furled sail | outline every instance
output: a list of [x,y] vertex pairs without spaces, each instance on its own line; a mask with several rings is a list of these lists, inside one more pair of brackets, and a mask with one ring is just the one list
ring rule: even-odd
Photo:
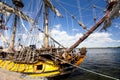
[[[110,5],[113,5],[113,3],[115,3],[115,5],[113,6],[112,11],[109,17],[106,18],[106,20],[105,20],[104,24],[101,30],[103,30],[103,29],[106,30],[106,28],[110,27],[112,23],[112,20],[120,16],[120,0],[110,0],[107,2],[110,3],[111,2],[111,4]],[[108,6],[107,8],[110,8],[110,6]],[[112,1],[112,2],[111,1]]]
[[50,6],[50,8],[58,17],[62,17],[61,13],[55,8],[49,0],[44,0],[45,6],[46,4],[49,8]]
[[8,16],[13,13],[18,16],[19,16],[25,20],[26,20],[33,24],[34,22],[34,20],[28,16],[26,15],[22,12],[16,9],[11,7],[12,6],[8,6],[8,4],[1,2],[0,3],[0,13],[4,14]]

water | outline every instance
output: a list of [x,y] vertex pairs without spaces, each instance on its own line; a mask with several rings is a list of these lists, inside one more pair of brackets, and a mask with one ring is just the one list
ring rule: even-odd
[[[94,49],[87,49],[88,53],[87,51],[87,56],[83,63],[79,66],[82,67],[83,67],[90,70],[103,74],[114,77],[120,79],[120,48],[98,48]],[[73,73],[69,76],[67,77],[69,78],[61,79],[56,79],[59,80],[111,80],[113,79],[105,78],[105,77],[94,74],[84,71],[80,69],[79,69]]]

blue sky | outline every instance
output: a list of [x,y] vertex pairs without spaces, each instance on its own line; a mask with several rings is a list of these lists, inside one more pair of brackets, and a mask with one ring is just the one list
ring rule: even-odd
[[[62,44],[66,47],[68,47],[72,45],[75,41],[77,41],[80,36],[83,36],[81,35],[87,31],[84,30],[78,25],[76,20],[72,19],[70,15],[74,15],[78,21],[79,20],[82,21],[87,27],[88,28],[92,27],[94,24],[93,16],[94,17],[96,17],[97,21],[104,15],[104,11],[106,6],[106,4],[105,0],[51,0],[52,4],[62,13],[63,17],[64,18],[57,18],[53,12],[50,12],[50,14],[49,27],[51,32],[50,33],[52,37],[53,37]],[[89,47],[107,47],[120,46],[120,36],[119,38],[120,32],[120,18],[118,18],[114,20],[113,19],[113,23],[110,28],[108,28],[106,32],[104,31],[101,32],[99,31],[101,27],[99,28],[81,44],[78,46],[80,47],[84,46]],[[23,1],[25,5],[22,11],[28,15],[34,18],[35,18],[39,5],[39,1],[41,0],[23,0]],[[43,21],[43,17],[39,16],[41,17],[39,21],[40,27],[41,28],[43,28],[43,24],[42,26]],[[11,0],[6,0],[11,6],[13,4],[9,1]],[[25,23],[26,28],[28,28],[28,24]],[[95,7],[97,8],[93,9],[93,5],[97,6]],[[31,3],[29,2],[34,1]],[[32,4],[34,5],[29,5]],[[41,37],[40,35],[39,37]]]
[[[104,12],[105,8],[107,5],[105,1],[106,0],[77,0],[79,1],[75,0],[58,0],[59,3],[60,1],[60,5],[61,5],[68,10],[69,14],[70,12],[71,14],[76,16],[77,20],[79,20],[83,22],[88,28],[92,27],[94,24],[93,16],[94,17],[96,17],[97,21],[105,14]],[[102,28],[101,27],[96,30],[95,33],[93,33],[90,37],[81,44],[80,45],[80,46],[95,47],[107,47],[120,46],[120,36],[119,38],[120,32],[120,17],[118,18],[114,20],[113,19],[113,23],[110,28],[109,27],[105,33],[104,29],[102,32],[98,31]],[[72,20],[74,21],[72,22],[68,15],[66,17],[67,11],[65,14],[60,8],[62,7],[60,6],[57,8],[60,9],[61,12],[65,15],[66,21],[67,22],[63,22],[60,24],[58,25],[60,26],[58,31],[60,30],[60,32],[67,30],[66,31],[66,35],[70,37],[71,41],[65,39],[64,42],[68,42],[67,41],[71,44],[73,42],[74,44],[74,40],[77,40],[78,34],[81,35],[81,34],[87,32],[81,28],[76,22],[76,21]],[[96,7],[94,10],[92,7],[94,4]],[[59,4],[54,4],[57,5]],[[74,25],[71,24],[73,23]],[[55,0],[51,0],[53,1]],[[78,8],[79,6],[79,10]],[[64,26],[66,27],[63,27]],[[72,38],[74,39],[71,39]]]

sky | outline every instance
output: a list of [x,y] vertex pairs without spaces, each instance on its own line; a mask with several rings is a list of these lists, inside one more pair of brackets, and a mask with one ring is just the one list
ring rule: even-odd
[[[84,23],[85,27],[86,25],[89,30],[92,26],[93,26],[95,22],[94,22],[93,18],[96,17],[96,21],[100,21],[98,20],[106,13],[104,13],[106,5],[107,5],[105,1],[106,0],[51,0],[52,4],[56,7],[63,16],[63,18],[57,18],[53,12],[50,12],[49,18],[50,17],[49,21],[50,35],[56,40],[64,46],[67,47],[69,47],[79,39],[86,31],[79,26],[77,22],[78,20]],[[108,28],[107,31],[105,31],[103,30],[102,32],[100,31],[101,27],[99,28],[84,41],[77,47],[115,47],[120,46],[120,36],[119,38],[120,32],[120,17],[112,21],[112,23],[111,27]],[[40,6],[38,1],[40,0],[23,0],[24,4],[26,4],[22,10],[25,13],[29,16],[33,17],[34,19],[37,14],[37,12],[38,8],[35,8]],[[43,20],[40,20],[44,17],[39,16],[41,17],[39,21],[40,27],[41,28],[43,28]],[[74,15],[76,18],[76,20],[72,19],[71,16],[72,15]],[[11,6],[10,0],[6,0],[6,2],[8,2]],[[25,23],[26,28],[28,28],[28,24]],[[40,33],[36,35],[40,36],[38,37],[43,37],[39,34],[42,34]],[[93,5],[97,6],[95,7],[97,8],[93,8]],[[29,4],[31,4],[33,3],[33,5],[29,6]],[[42,40],[41,38],[39,39]]]
[[[77,20],[79,20],[83,22],[88,28],[92,27],[94,24],[93,16],[94,17],[98,18],[97,19],[97,21],[104,15],[104,11],[106,6],[106,4],[105,0],[58,0],[62,6],[68,10],[71,14],[76,16]],[[102,32],[100,31],[101,27],[99,28],[91,35],[84,41],[78,46],[81,47],[83,46],[88,47],[115,47],[120,46],[120,36],[119,38],[120,32],[120,17],[116,19],[114,19],[112,24],[110,28],[106,29],[108,30],[106,31],[103,30]],[[86,31],[81,28],[80,26],[75,24],[74,19],[72,23],[72,21],[67,21],[70,20],[68,16],[66,18],[66,23],[62,22],[60,25],[59,23],[54,26],[55,28],[52,29],[52,33],[55,35],[59,35],[57,36],[53,36],[59,41],[61,41],[61,43],[68,47],[76,41],[78,40],[79,36],[83,36],[81,35],[86,32]],[[96,7],[94,10],[92,7],[94,4]],[[64,26],[68,26],[69,27],[64,27]],[[61,8],[60,11],[62,11]],[[65,14],[67,13],[62,13]],[[55,0],[51,0],[53,1]],[[79,10],[78,8],[79,6]],[[59,7],[58,8],[59,10]]]

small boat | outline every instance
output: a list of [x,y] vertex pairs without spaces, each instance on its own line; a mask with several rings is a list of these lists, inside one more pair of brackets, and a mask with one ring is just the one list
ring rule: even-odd
[[[35,14],[31,16],[30,16],[26,14],[22,8],[25,6],[31,7],[32,3],[31,1],[30,6],[27,3],[29,3],[30,2],[23,3],[22,0],[10,0],[10,4],[3,1],[0,1],[0,17],[1,15],[0,22],[0,28],[1,32],[0,33],[1,39],[4,44],[0,48],[0,67],[3,69],[15,72],[21,73],[35,77],[35,76],[46,77],[53,77],[61,75],[69,74],[76,70],[81,63],[82,63],[86,56],[87,51],[85,46],[81,48],[76,50],[76,47],[82,42],[99,27],[103,22],[105,25],[109,18],[111,21],[116,14],[114,13],[117,13],[117,9],[115,9],[119,6],[120,1],[118,0],[109,0],[106,8],[105,15],[89,29],[81,22],[77,21],[80,26],[87,31],[83,36],[78,38],[78,40],[69,47],[65,47],[58,41],[53,38],[50,34],[49,29],[50,29],[49,22],[54,21],[49,19],[51,13],[55,14],[58,17],[63,17],[59,10],[53,5],[51,0],[40,0],[36,3],[32,2],[34,7],[39,3],[39,7],[37,6],[37,11],[31,12]],[[43,37],[41,44],[42,44],[41,47],[39,43],[41,39],[41,37],[42,36],[38,37],[40,35],[44,36]],[[8,34],[7,37],[3,33],[3,32],[7,32],[11,34]],[[76,17],[72,15],[71,14],[71,18],[76,19]],[[43,28],[42,30],[41,28],[41,23]],[[10,27],[7,27],[8,23]]]

